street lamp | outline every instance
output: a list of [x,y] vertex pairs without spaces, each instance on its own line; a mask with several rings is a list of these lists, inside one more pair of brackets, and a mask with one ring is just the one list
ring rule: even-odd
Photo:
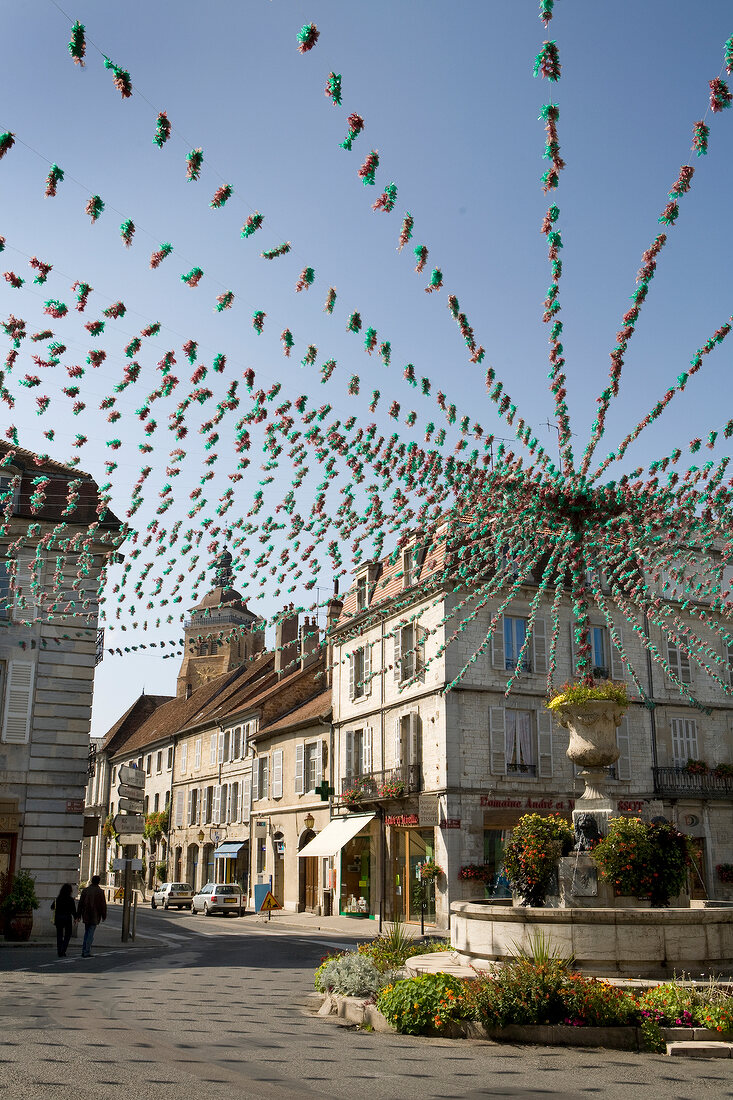
[[198,837],[198,839],[199,843],[203,843],[203,842],[205,838],[205,834],[203,830],[199,830]]
[[314,817],[312,813],[308,812],[305,817],[305,825],[307,830],[311,831],[315,823]]

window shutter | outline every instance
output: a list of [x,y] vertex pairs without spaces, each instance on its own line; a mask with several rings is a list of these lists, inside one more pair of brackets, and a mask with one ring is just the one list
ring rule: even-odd
[[362,750],[363,758],[362,774],[369,775],[372,773],[372,728],[366,728],[363,732],[362,742],[363,746]]
[[246,774],[243,779],[242,804],[242,821],[245,822],[249,820],[252,795],[252,774]]
[[214,788],[213,811],[212,816],[212,823],[216,824],[220,823],[221,811],[221,799],[222,789],[221,785],[216,785]]
[[364,678],[363,695],[371,695],[371,643],[366,643],[364,647],[364,659],[363,663],[364,673]]
[[539,673],[547,673],[547,652],[546,623],[543,618],[536,617],[533,624],[532,637],[532,671]]
[[616,771],[616,775],[619,780],[630,780],[631,774],[630,737],[628,723],[628,719],[625,715],[617,728],[616,733],[617,745],[619,749],[619,757],[615,765]]
[[218,739],[218,746],[217,763],[219,764],[223,763],[224,755],[224,735],[223,731],[219,732]]
[[[611,675],[613,680],[620,681],[624,679],[625,675],[625,669],[620,651],[610,638],[609,632],[609,641],[611,653]],[[623,637],[620,625],[616,630],[616,633],[623,646]]]
[[684,723],[685,729],[685,737],[687,745],[688,754],[688,758],[698,759],[697,724],[696,720],[685,719]]
[[321,738],[316,744],[315,787],[319,787],[323,780],[323,756],[324,744]]
[[230,822],[236,822],[239,818],[239,784],[235,782],[231,787],[231,800],[229,818]]
[[304,743],[300,742],[295,746],[295,767],[294,788],[295,794],[302,795],[304,792]]
[[681,649],[679,649],[680,669],[680,678],[683,683],[688,684],[692,684],[692,669],[688,654]]
[[552,777],[553,773],[552,723],[552,715],[545,709],[541,709],[537,713],[538,755],[538,776],[543,777]]
[[282,798],[283,788],[283,750],[275,750],[272,755],[272,798]]
[[181,748],[181,770],[182,774],[185,774],[187,770],[188,744],[184,743]]
[[409,753],[409,760],[410,764],[415,765],[419,764],[421,760],[420,729],[419,715],[417,711],[412,711],[409,715],[409,734],[410,738]]
[[492,667],[504,670],[505,666],[504,627],[504,615],[500,616],[495,629],[491,637],[491,659]]
[[505,723],[505,712],[503,707],[489,707],[490,755],[490,769],[492,774],[506,775]]
[[418,625],[416,629],[417,640],[416,645],[416,672],[421,682],[425,683],[425,648],[427,633],[427,629]]
[[203,812],[202,807],[204,792],[204,788],[199,786],[197,794],[197,805],[196,820],[195,824],[201,824],[202,820],[202,816]]
[[216,756],[217,736],[215,733],[211,735],[210,742],[210,766],[214,766],[216,763]]
[[402,736],[401,738],[402,727],[401,718],[397,717],[395,720],[394,735],[394,757],[395,767],[402,767]]
[[260,797],[266,799],[269,795],[269,756],[261,758],[262,771],[260,783]]
[[353,775],[354,763],[354,730],[345,730],[345,774],[348,778]]
[[176,794],[175,824],[177,828],[181,828],[183,824],[184,806],[184,791],[179,789]]
[[[723,651],[722,655],[727,664],[727,678],[729,686],[733,687],[733,645],[727,645],[723,642]],[[721,678],[725,680],[726,676],[724,671]]]
[[16,744],[26,744],[29,739],[33,692],[34,666],[32,662],[10,660],[8,664],[8,672],[2,732],[2,739],[5,743]]
[[194,792],[192,787],[188,792],[187,819],[187,824],[189,825],[193,824],[193,819],[194,805],[193,800]]
[[35,621],[37,614],[37,601],[31,585],[35,582],[35,574],[30,571],[29,567],[35,560],[35,555],[22,552],[18,555],[17,566],[17,572],[14,580],[15,592],[15,598],[12,615],[14,621]]
[[201,747],[202,743],[199,737],[195,742],[195,753],[194,768],[198,770],[201,764]]
[[252,773],[252,800],[254,801],[259,800],[260,796],[259,789],[259,779],[260,761],[257,757],[253,762]]
[[401,643],[402,627],[400,623],[395,629],[394,638],[394,680],[399,683],[402,679],[401,660]]
[[349,699],[354,700],[356,692],[356,655],[354,651],[349,654]]

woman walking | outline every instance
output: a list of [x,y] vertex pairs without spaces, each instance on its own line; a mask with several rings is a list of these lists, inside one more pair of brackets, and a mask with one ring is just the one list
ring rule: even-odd
[[72,922],[78,919],[77,907],[73,897],[73,889],[72,884],[67,883],[62,886],[54,903],[54,922],[56,926],[58,957],[65,957],[67,949],[72,933]]

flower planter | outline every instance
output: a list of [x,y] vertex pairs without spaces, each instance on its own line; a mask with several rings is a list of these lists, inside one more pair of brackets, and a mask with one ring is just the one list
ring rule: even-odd
[[608,820],[614,812],[614,807],[605,790],[609,767],[620,757],[615,731],[622,720],[626,708],[611,699],[592,699],[581,703],[568,702],[554,706],[553,712],[559,724],[568,730],[570,735],[566,755],[577,766],[581,768],[580,774],[585,782],[585,790],[577,801],[573,817],[575,821],[581,813],[592,813],[602,834],[606,831]]
[[22,942],[29,941],[33,925],[33,914],[31,910],[27,912],[17,913],[7,916],[4,923],[4,937],[6,941]]

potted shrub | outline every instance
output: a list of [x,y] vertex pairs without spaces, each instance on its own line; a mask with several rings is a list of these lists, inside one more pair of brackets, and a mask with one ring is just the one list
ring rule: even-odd
[[646,823],[637,818],[616,818],[611,821],[608,834],[591,852],[592,858],[598,863],[603,877],[613,885],[617,894],[650,899],[652,907],[669,907],[671,898],[681,893],[686,883],[687,869],[694,861],[694,850],[690,840],[670,823],[663,821]]
[[35,880],[27,871],[21,870],[11,879],[10,888],[0,904],[0,915],[3,921],[5,939],[12,941],[26,941],[30,938],[33,922],[33,911],[39,907],[39,903],[35,890]]
[[565,754],[581,771],[586,786],[575,809],[601,812],[605,820],[609,818],[613,808],[605,790],[608,769],[619,757],[616,732],[629,703],[625,684],[609,681],[595,683],[591,680],[566,684],[545,703],[560,725],[569,731],[569,743]]
[[570,851],[574,842],[574,833],[571,825],[561,817],[554,815],[527,814],[520,819],[513,831],[512,838],[505,850],[503,868],[514,894],[518,896],[524,906],[543,906],[550,889],[559,859]]

